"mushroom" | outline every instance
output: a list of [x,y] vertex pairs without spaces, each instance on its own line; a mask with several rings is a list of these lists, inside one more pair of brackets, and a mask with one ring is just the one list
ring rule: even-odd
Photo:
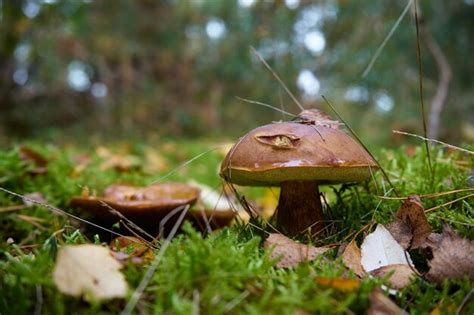
[[288,234],[292,236],[309,230],[313,236],[324,228],[324,220],[319,192],[319,185],[362,181],[370,177],[372,172],[379,168],[371,157],[360,144],[340,129],[338,121],[333,121],[328,115],[318,110],[313,109],[303,111],[293,122],[278,122],[265,125],[252,130],[240,139],[227,154],[221,166],[220,174],[226,181],[245,186],[281,186],[279,201],[276,211],[277,224]]
[[185,184],[175,183],[160,183],[145,187],[140,187],[116,184],[109,186],[104,192],[102,197],[89,196],[73,197],[71,201],[71,205],[79,207],[95,216],[104,222],[111,223],[117,222],[120,217],[109,208],[112,208],[142,228],[154,232],[158,230],[160,221],[174,209],[180,206],[191,205],[195,203],[199,196],[199,189]]

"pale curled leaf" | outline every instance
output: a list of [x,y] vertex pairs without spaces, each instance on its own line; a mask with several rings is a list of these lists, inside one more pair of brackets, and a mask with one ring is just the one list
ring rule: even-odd
[[273,259],[281,258],[276,265],[277,268],[293,267],[304,261],[309,261],[313,260],[318,256],[330,249],[326,247],[319,247],[310,246],[298,243],[281,234],[273,233],[264,241],[264,248],[272,251],[270,257]]
[[449,227],[445,226],[441,235],[433,240],[434,246],[429,246],[432,248],[433,258],[429,263],[430,269],[427,275],[427,279],[437,282],[441,282],[445,279],[462,278],[466,276],[474,280],[474,242],[467,239],[462,238],[458,235]]
[[364,240],[361,246],[361,263],[366,273],[384,266],[396,264],[412,264],[409,254],[405,252],[403,248],[395,240],[387,229],[382,225],[378,225],[375,231],[368,235]]
[[354,239],[346,246],[344,250],[342,255],[342,259],[345,265],[350,269],[357,275],[360,277],[365,276],[365,272],[361,264],[361,251]]
[[370,274],[376,277],[384,277],[389,275],[388,282],[391,288],[396,289],[402,289],[409,285],[411,281],[416,275],[413,269],[409,266],[405,264],[395,264],[381,267],[370,272]]
[[367,313],[369,315],[403,315],[407,313],[395,304],[389,297],[385,296],[381,290],[375,289],[369,296],[370,305],[369,309]]
[[128,287],[123,274],[119,271],[121,264],[112,257],[110,251],[106,248],[97,245],[86,244],[82,245],[68,245],[63,247],[59,250],[53,274],[53,279],[60,292],[77,297],[82,295],[87,301],[100,300],[114,298],[121,298],[125,297]]

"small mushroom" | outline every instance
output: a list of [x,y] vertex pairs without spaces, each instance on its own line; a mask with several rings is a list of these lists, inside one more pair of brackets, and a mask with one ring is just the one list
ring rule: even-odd
[[174,209],[180,206],[194,204],[199,196],[199,189],[185,184],[175,183],[160,183],[145,187],[140,187],[114,184],[108,187],[105,191],[102,197],[89,196],[87,197],[73,197],[71,201],[71,205],[79,207],[95,216],[104,222],[111,223],[118,221],[119,217],[113,210],[115,210],[139,226],[147,230],[154,231],[158,229],[160,221]]
[[313,236],[324,228],[324,220],[318,185],[362,181],[368,178],[378,169],[377,165],[361,145],[340,129],[337,121],[330,120],[329,116],[319,110],[304,110],[293,122],[281,122],[265,125],[252,130],[238,141],[229,152],[222,163],[220,175],[228,182],[246,186],[281,186],[281,191],[276,213],[277,224],[292,236],[309,230]]

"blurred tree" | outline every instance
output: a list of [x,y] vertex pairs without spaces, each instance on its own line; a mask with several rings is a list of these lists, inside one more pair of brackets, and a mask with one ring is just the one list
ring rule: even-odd
[[[352,125],[371,141],[388,141],[392,127],[420,133],[421,127],[416,56],[415,27],[412,15],[407,13],[366,77],[361,76],[372,57],[408,2],[388,0],[375,2],[366,0],[357,1],[333,0],[311,1],[287,0],[265,1],[240,0],[234,1],[194,0],[185,1],[123,0],[109,1],[93,0],[0,0],[0,110],[3,133],[26,136],[35,135],[46,127],[74,127],[92,132],[135,132],[183,135],[196,135],[215,132],[240,133],[259,124],[282,118],[282,114],[236,100],[235,95],[263,102],[294,112],[298,109],[249,50],[250,45],[255,47],[307,106],[327,107],[319,98],[320,93],[327,95]],[[452,74],[440,122],[440,137],[455,141],[460,140],[459,117],[472,125],[472,73],[474,64],[466,62],[472,50],[474,3],[469,0],[449,2],[434,0],[420,3],[424,20],[422,36],[430,35],[446,58]],[[421,42],[426,102],[428,106],[438,90],[441,76],[439,64],[426,40]]]

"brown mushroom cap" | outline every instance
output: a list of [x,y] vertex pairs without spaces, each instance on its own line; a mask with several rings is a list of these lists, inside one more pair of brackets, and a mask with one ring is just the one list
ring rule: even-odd
[[300,180],[306,180],[317,181],[324,184],[361,181],[370,177],[371,173],[377,170],[378,166],[364,148],[342,130],[326,126],[296,122],[282,122],[261,126],[251,131],[237,142],[227,155],[222,164],[220,174],[227,180],[238,185],[259,186],[279,186],[282,182]]
[[159,221],[165,217],[170,211],[180,206],[195,203],[199,196],[200,189],[188,185],[177,183],[161,183],[145,187],[140,187],[124,185],[111,185],[105,191],[103,197],[74,197],[71,201],[71,205],[80,207],[105,221],[112,222],[117,220],[117,216],[110,211],[103,203],[105,203],[135,223],[146,225],[158,225]]

